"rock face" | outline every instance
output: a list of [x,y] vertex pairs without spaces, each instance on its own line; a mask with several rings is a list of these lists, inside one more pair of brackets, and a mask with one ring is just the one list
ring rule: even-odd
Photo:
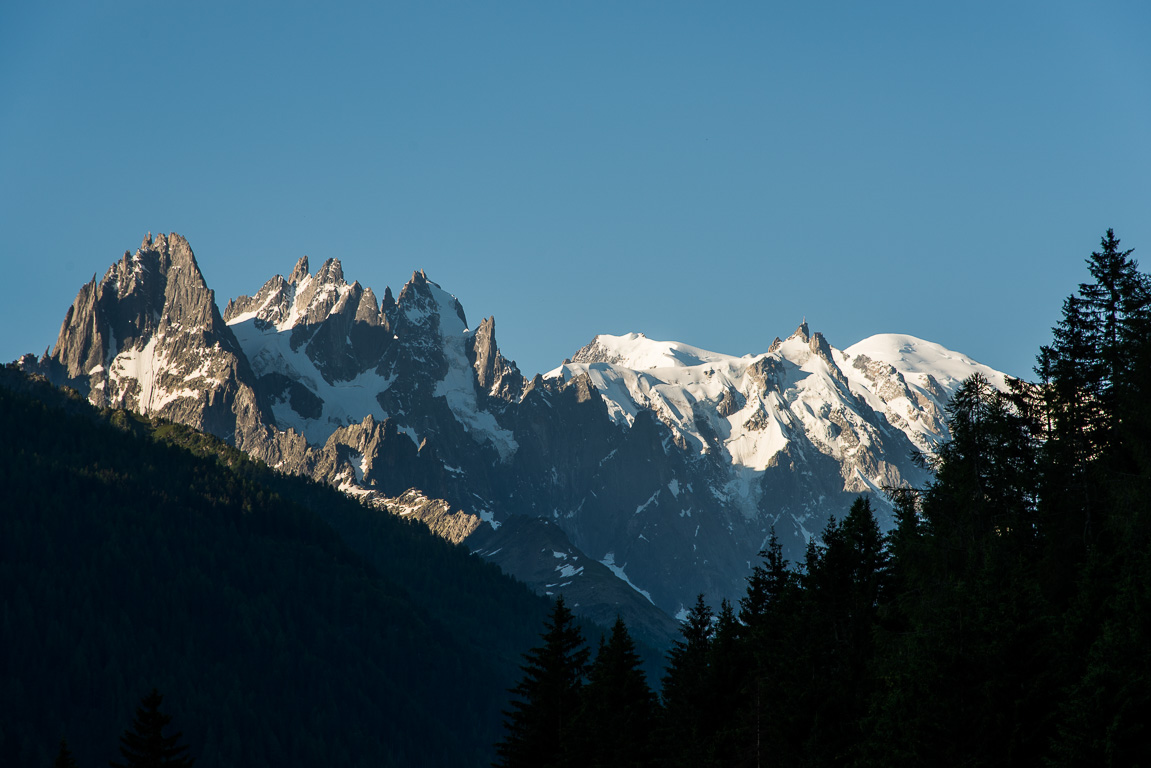
[[585,613],[610,621],[618,611],[651,642],[664,643],[675,631],[667,616],[682,612],[701,591],[712,601],[737,598],[773,527],[794,562],[832,514],[842,516],[857,493],[870,493],[883,514],[882,488],[927,480],[907,456],[947,438],[942,408],[960,381],[977,370],[1002,385],[1002,375],[934,344],[907,336],[880,335],[840,352],[804,323],[786,340],[776,339],[766,352],[736,358],[641,335],[599,336],[554,371],[527,381],[499,349],[491,316],[472,330],[457,299],[417,271],[394,298],[345,281],[340,261],[329,259],[313,274],[304,256],[287,277],[273,276],[253,295],[230,300],[221,316],[186,241],[176,234],[151,238],[80,290],[50,355],[23,364],[85,393],[93,402],[162,416],[214,433],[280,469],[326,481],[382,510],[420,520],[445,538],[466,544],[543,592],[562,592]]
[[52,356],[42,362],[53,380],[75,387],[97,405],[124,408],[173,420],[225,437],[247,451],[266,442],[267,431],[260,422],[261,411],[246,358],[238,342],[219,314],[213,292],[207,287],[187,240],[175,234],[153,239],[149,233],[134,256],[126,252],[121,260],[111,266],[98,284],[94,279],[82,288],[64,320]]

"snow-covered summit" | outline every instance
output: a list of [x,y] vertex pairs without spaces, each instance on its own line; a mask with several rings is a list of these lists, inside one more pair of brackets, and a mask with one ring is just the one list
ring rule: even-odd
[[653,341],[642,333],[630,333],[620,336],[599,334],[588,344],[573,355],[571,361],[575,363],[608,363],[637,370],[672,367],[690,367],[709,362],[720,362],[731,357],[678,342]]
[[941,346],[911,336],[888,334],[871,337],[843,351],[833,348],[819,332],[812,333],[805,321],[785,340],[775,339],[768,352],[736,357],[672,341],[657,341],[637,333],[618,336],[600,335],[546,377],[568,380],[586,375],[602,397],[613,421],[630,426],[642,411],[650,412],[670,429],[677,444],[696,453],[717,456],[733,467],[760,473],[795,451],[813,449],[840,464],[844,490],[857,492],[901,484],[919,472],[906,458],[912,447],[926,450],[948,437],[942,408],[962,380],[978,370],[997,386],[1004,386],[1004,375]]
[[910,438],[919,450],[931,450],[950,437],[945,418],[947,404],[964,380],[976,373],[983,375],[993,386],[1003,390],[1007,388],[1007,375],[941,345],[905,334],[879,334],[860,341],[835,355],[836,361],[849,378],[854,391]]
[[939,344],[927,341],[908,334],[876,334],[843,349],[843,356],[849,360],[861,356],[889,364],[907,378],[914,378],[917,382],[926,384],[929,375],[950,395],[965,380],[976,373],[980,373],[995,387],[1005,390],[1007,386],[1007,378],[1005,374],[975,361],[966,355],[948,349]]

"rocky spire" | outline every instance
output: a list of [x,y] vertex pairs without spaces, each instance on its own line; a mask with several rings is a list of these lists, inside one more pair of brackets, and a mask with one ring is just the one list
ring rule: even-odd
[[94,280],[82,288],[66,317],[51,358],[45,362],[54,383],[70,385],[86,393],[96,405],[129,408],[144,413],[154,413],[230,439],[241,445],[240,433],[247,429],[263,430],[257,416],[240,423],[239,412],[256,408],[252,391],[243,385],[251,376],[234,335],[224,323],[187,240],[176,233],[153,236],[149,233],[136,253],[126,255],[110,267],[98,285]]
[[810,341],[810,330],[805,318],[789,338],[799,338],[806,343]]
[[469,338],[467,352],[476,374],[476,379],[479,389],[482,393],[510,400],[518,399],[523,388],[523,378],[515,364],[505,359],[499,351],[495,338],[495,324],[494,316],[483,320],[473,335]]
[[809,342],[809,348],[813,354],[822,359],[826,364],[832,376],[841,382],[846,386],[848,381],[834,360],[830,346],[821,332],[816,332],[812,336]]
[[342,265],[338,259],[327,259],[317,272],[316,277],[317,282],[324,284],[334,284],[339,285],[344,283],[344,278],[342,270]]
[[[372,325],[387,325],[386,316],[382,313],[378,300],[370,287],[364,287],[360,297],[355,316],[356,322]],[[358,281],[353,283],[353,288],[359,287]]]
[[294,268],[289,279],[289,283],[297,285],[309,276],[309,262],[306,254],[299,259]]

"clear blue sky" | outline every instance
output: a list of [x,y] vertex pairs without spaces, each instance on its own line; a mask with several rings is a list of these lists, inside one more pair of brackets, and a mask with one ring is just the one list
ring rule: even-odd
[[473,325],[494,313],[500,347],[528,374],[553,367],[597,334],[636,331],[736,355],[761,351],[804,319],[840,349],[875,332],[909,333],[943,344],[1014,375],[1027,375],[1064,299],[1086,275],[1084,261],[1108,226],[1151,267],[1151,2],[922,3],[424,2],[341,4],[334,10],[317,3],[33,2],[0,3],[0,359],[49,347],[78,288],[153,230],[186,235],[220,304],[291,268],[299,256],[342,259],[347,279],[396,291],[417,268],[460,298]]

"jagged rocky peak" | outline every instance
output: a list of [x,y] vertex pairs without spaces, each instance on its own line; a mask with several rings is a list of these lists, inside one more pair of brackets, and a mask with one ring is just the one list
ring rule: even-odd
[[[225,315],[249,353],[270,397],[289,402],[296,413],[308,419],[320,418],[323,399],[283,380],[281,375],[296,368],[284,355],[289,351],[281,348],[285,338],[290,352],[303,352],[322,378],[330,384],[354,379],[366,370],[376,367],[392,340],[392,320],[377,300],[374,293],[357,282],[347,284],[339,259],[326,259],[314,275],[308,273],[308,256],[298,260],[288,280],[278,275],[269,280],[254,297],[242,296],[228,303]],[[276,334],[285,334],[284,339],[272,341]],[[385,307],[390,299],[390,292],[386,292]]]
[[[125,250],[123,257],[109,267],[100,283],[100,294],[112,293],[121,299],[133,294],[137,299],[158,312],[163,307],[163,292],[167,269],[171,260],[171,255],[167,238],[162,234],[154,241],[150,232],[134,255]],[[185,240],[183,250],[190,251]]]
[[468,359],[475,371],[478,389],[481,393],[507,400],[518,400],[522,395],[524,384],[523,378],[515,363],[504,358],[498,348],[495,337],[495,320],[493,316],[483,320],[468,341],[467,346]]
[[842,384],[847,385],[847,378],[839,368],[835,358],[836,352],[820,332],[812,332],[805,318],[792,334],[782,341],[777,336],[767,352],[798,366],[805,367],[813,357],[821,360],[827,368],[827,373]]
[[303,255],[297,262],[288,281],[293,285],[297,285],[310,276],[308,255]]
[[428,279],[423,269],[414,271],[411,279],[403,286],[396,301],[397,333],[402,336],[405,332],[415,341],[420,337],[428,337],[423,340],[429,344],[443,335],[459,335],[468,327],[464,311],[456,297],[448,293],[436,283]]
[[292,312],[296,304],[297,292],[301,284],[310,281],[308,256],[304,255],[296,263],[287,281],[281,274],[273,275],[254,296],[242,295],[229,300],[223,314],[225,321],[230,324],[252,319],[258,327],[275,326],[279,328],[289,327],[294,322],[296,313]]
[[757,391],[764,393],[771,390],[779,391],[785,374],[785,367],[778,357],[774,353],[770,353],[757,359],[747,367],[747,375],[757,386]]
[[163,318],[166,323],[179,326],[186,330],[194,327],[204,331],[222,330],[223,322],[216,305],[214,292],[208,287],[190,246],[185,238],[174,233],[164,240],[162,234],[159,239],[166,247],[161,253],[161,262],[166,256],[167,262],[162,268],[166,277]]
[[805,343],[809,342],[810,338],[810,332],[808,324],[805,318],[789,338],[799,338]]
[[357,316],[367,322],[380,319],[380,303],[371,287],[361,286],[358,281],[354,281],[352,285],[354,289],[362,290],[360,302],[357,307]]
[[255,296],[242,295],[228,301],[223,314],[224,321],[230,323],[253,318],[258,324],[277,325],[286,320],[292,303],[294,284],[288,282],[280,275],[275,275],[264,284]]
[[[600,363],[615,364],[622,361],[622,356],[601,342],[602,336],[597,335],[586,345],[574,353],[567,363],[582,363],[587,364]],[[635,335],[643,338],[643,333],[639,333]]]
[[119,351],[141,346],[154,335],[178,330],[183,333],[209,334],[220,331],[222,323],[216,310],[213,292],[207,287],[188,242],[178,234],[160,235],[155,238],[149,233],[135,254],[125,253],[121,259],[111,265],[99,283],[94,279],[81,289],[62,323],[52,357],[70,379],[104,371]]
[[109,268],[98,285],[94,280],[82,288],[67,314],[53,352],[38,363],[37,368],[56,384],[66,384],[84,392],[95,405],[128,408],[145,414],[157,414],[231,440],[238,446],[262,431],[255,395],[242,383],[249,370],[235,337],[224,323],[187,240],[176,233],[153,236],[149,233],[134,254],[126,254]]
[[815,332],[811,337],[809,343],[809,348],[813,354],[823,360],[827,366],[830,374],[846,386],[848,380],[835,361],[832,349],[821,332]]
[[93,276],[90,282],[84,285],[67,311],[58,334],[57,340],[52,352],[46,352],[42,363],[52,360],[61,366],[68,377],[73,377],[92,370],[100,369],[108,361],[109,337],[107,325],[102,316],[102,287]]
[[813,353],[830,362],[831,360],[831,351],[830,347],[822,333],[816,332],[810,336],[809,347]]
[[[312,327],[325,322],[330,316],[348,314],[359,321],[373,325],[387,325],[386,320],[381,314],[374,294],[364,301],[364,291],[358,282],[349,285],[345,282],[341,265],[338,259],[327,259],[314,276],[309,273],[309,261],[306,255],[299,259],[287,281],[279,274],[269,279],[255,296],[241,296],[229,302],[224,313],[225,320],[230,324],[252,319],[261,330],[273,326],[282,331],[292,330],[300,326]],[[303,331],[295,338],[294,349],[311,337],[311,331]]]
[[[370,287],[364,287],[361,294],[355,310],[355,323],[363,323],[373,326],[379,326],[390,327],[390,322],[384,309]],[[357,280],[353,285],[353,290],[359,290],[360,286]],[[385,297],[390,298],[390,290],[386,289]]]
[[341,262],[335,258],[326,259],[316,274],[315,280],[319,283],[341,285],[345,283],[344,279]]
[[352,288],[343,279],[342,267],[337,259],[327,259],[311,279],[306,278],[296,285],[295,312],[299,319],[295,324],[313,325],[322,322],[345,297]]

